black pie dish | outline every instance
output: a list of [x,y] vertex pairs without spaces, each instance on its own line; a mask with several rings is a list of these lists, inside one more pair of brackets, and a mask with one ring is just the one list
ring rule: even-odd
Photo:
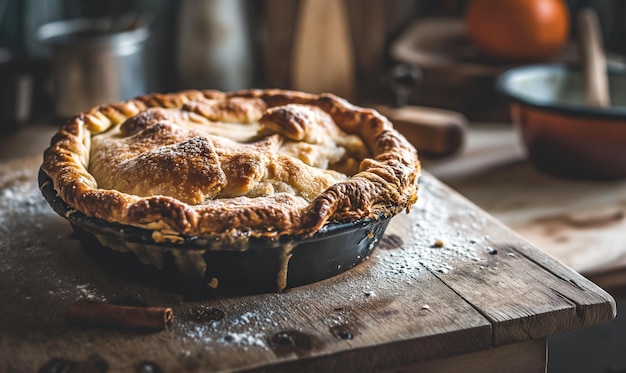
[[365,260],[373,251],[388,225],[390,217],[327,224],[311,237],[306,238],[289,236],[278,239],[252,238],[239,242],[218,241],[214,238],[183,236],[180,242],[157,242],[153,239],[151,230],[111,222],[88,216],[71,208],[56,194],[51,178],[41,169],[38,176],[39,186],[45,199],[56,213],[69,221],[84,250],[93,260],[107,269],[129,279],[186,294],[209,293],[226,293],[249,294],[275,292],[312,283],[329,278],[344,272]]

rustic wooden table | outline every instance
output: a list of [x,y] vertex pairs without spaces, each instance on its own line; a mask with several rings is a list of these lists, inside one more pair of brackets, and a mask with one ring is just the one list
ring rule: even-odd
[[[55,214],[41,197],[35,180],[40,157],[4,161],[0,166],[0,290],[4,300],[0,305],[0,371],[261,371],[385,371],[540,372],[546,369],[546,336],[602,323],[614,319],[616,311],[613,298],[593,283],[540,250],[428,174],[422,177],[420,199],[409,214],[395,216],[374,254],[362,264],[345,273],[328,280],[279,293],[248,296],[224,296],[196,299],[143,285],[109,273],[86,256],[65,220]],[[153,332],[70,324],[63,319],[66,306],[79,299],[173,307],[175,320],[165,331]]]

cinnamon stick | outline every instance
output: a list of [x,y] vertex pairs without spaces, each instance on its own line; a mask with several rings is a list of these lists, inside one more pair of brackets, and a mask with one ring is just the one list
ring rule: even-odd
[[69,305],[66,311],[66,317],[69,321],[76,322],[87,323],[96,325],[125,327],[161,330],[173,320],[173,312],[171,308],[159,307],[142,307],[118,305],[85,300],[80,300]]

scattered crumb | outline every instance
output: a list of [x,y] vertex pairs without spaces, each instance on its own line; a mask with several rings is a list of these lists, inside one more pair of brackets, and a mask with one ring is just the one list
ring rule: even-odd
[[424,304],[422,307],[422,310],[430,310],[430,306],[428,304]]
[[445,246],[445,242],[444,241],[440,239],[436,239],[432,246],[437,248],[441,248]]

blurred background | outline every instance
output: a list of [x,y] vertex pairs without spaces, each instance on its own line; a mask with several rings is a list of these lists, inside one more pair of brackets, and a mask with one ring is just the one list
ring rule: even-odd
[[[108,52],[116,57],[110,61],[119,65],[109,80],[124,80],[126,73],[136,87],[111,87],[110,99],[125,99],[141,93],[191,88],[231,90],[254,87],[290,88],[307,90],[328,89],[360,103],[393,103],[398,97],[398,77],[393,68],[399,64],[417,66],[421,71],[406,73],[401,83],[409,86],[408,99],[410,103],[459,110],[472,121],[506,121],[510,117],[504,99],[493,90],[495,77],[509,67],[523,63],[551,60],[571,62],[577,59],[575,44],[577,27],[567,28],[567,40],[552,53],[521,60],[494,57],[479,51],[464,34],[463,20],[468,4],[467,0],[430,1],[426,0],[355,0],[314,2],[302,0],[227,1],[119,0],[96,2],[84,0],[1,0],[0,5],[0,67],[3,101],[17,91],[23,96],[21,112],[13,118],[5,112],[15,108],[3,108],[3,128],[12,126],[7,121],[21,122],[54,114],[55,78],[65,94],[74,94],[74,90],[94,89],[85,83],[81,86],[74,75],[89,74],[91,81],[109,73],[103,53]],[[585,1],[568,0],[566,17],[571,17],[581,6],[592,5],[600,16],[606,50],[617,61],[626,51],[624,42],[626,5],[620,1],[603,0]],[[99,48],[93,47],[90,56],[85,57],[84,38],[107,39]],[[57,71],[75,67],[54,65],[72,63],[72,59],[79,60],[88,71]],[[55,21],[69,21],[52,30],[41,30],[42,26]],[[69,20],[92,19],[93,25],[77,25]],[[335,70],[343,74],[331,84],[325,83]],[[124,44],[135,44],[136,51],[119,50]],[[533,14],[527,14],[527,27],[534,27]],[[145,38],[130,34],[145,27]],[[85,110],[79,104],[66,109]],[[101,97],[95,97],[93,102],[102,103]],[[86,29],[94,33],[87,37]]]
[[[550,372],[626,372],[626,358],[623,353],[626,323],[621,314],[626,287],[626,161],[626,69],[626,2],[619,0],[223,0],[0,0],[0,162],[27,155],[40,156],[58,126],[72,115],[96,105],[127,99],[145,93],[197,89],[287,88],[317,93],[333,92],[363,106],[373,106],[392,119],[396,125],[418,149],[426,169],[541,248],[605,288],[618,300],[618,319],[606,325],[550,338]],[[578,23],[582,8],[592,8],[598,22],[594,63],[582,49],[583,35],[595,35]],[[599,105],[586,100],[589,82],[608,81],[610,102]],[[589,66],[599,65],[599,78],[587,79]]]

